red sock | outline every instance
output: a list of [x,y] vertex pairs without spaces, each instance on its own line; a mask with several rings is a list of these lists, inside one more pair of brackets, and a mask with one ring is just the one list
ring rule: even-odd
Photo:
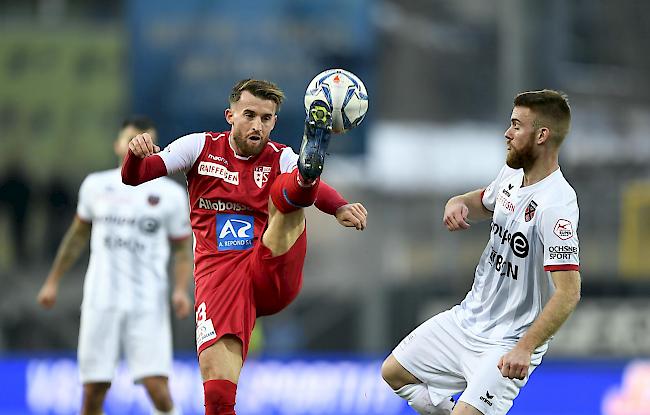
[[205,405],[205,415],[235,415],[235,400],[237,385],[231,381],[225,380],[209,380],[203,383],[204,387]]
[[320,180],[317,180],[310,185],[304,187],[299,184],[299,174],[298,169],[294,169],[291,173],[284,173],[279,175],[273,184],[270,193],[273,203],[278,210],[283,213],[290,213],[299,209],[307,207],[313,204],[316,198],[318,187]]

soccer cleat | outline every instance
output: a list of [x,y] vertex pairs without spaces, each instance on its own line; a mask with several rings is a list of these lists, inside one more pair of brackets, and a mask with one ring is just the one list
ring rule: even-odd
[[310,106],[305,123],[304,134],[300,150],[298,162],[298,168],[301,178],[309,184],[313,183],[322,173],[327,148],[329,143],[332,130],[332,121],[331,110],[328,104],[320,100],[315,100]]

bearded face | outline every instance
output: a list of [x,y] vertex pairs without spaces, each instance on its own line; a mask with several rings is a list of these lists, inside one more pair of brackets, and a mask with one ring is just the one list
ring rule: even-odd
[[504,135],[507,140],[507,152],[506,163],[509,167],[517,169],[521,168],[527,170],[533,166],[537,157],[535,143],[535,139],[537,131],[534,125],[535,115],[529,108],[517,106],[513,108],[511,119],[511,125],[506,131]]
[[523,139],[519,149],[515,147],[511,141],[508,146],[508,151],[506,160],[506,164],[513,169],[522,169],[527,170],[532,167],[536,159],[534,150],[535,132],[528,134],[528,137]]

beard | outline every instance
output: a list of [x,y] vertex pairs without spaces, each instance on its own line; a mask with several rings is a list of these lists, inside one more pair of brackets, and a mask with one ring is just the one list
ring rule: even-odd
[[522,169],[527,170],[532,167],[537,158],[534,152],[534,140],[530,139],[524,147],[519,150],[515,150],[512,146],[506,157],[506,164],[510,167],[514,169]]
[[237,151],[240,156],[246,157],[255,156],[262,152],[267,141],[269,141],[262,138],[260,140],[254,141],[250,140],[242,135],[234,134],[233,138]]

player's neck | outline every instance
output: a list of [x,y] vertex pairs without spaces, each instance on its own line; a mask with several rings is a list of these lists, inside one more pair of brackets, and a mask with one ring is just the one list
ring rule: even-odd
[[539,157],[530,168],[524,168],[524,176],[522,186],[523,187],[532,185],[546,178],[558,169],[559,169],[559,165],[557,157],[547,157],[549,158]]

